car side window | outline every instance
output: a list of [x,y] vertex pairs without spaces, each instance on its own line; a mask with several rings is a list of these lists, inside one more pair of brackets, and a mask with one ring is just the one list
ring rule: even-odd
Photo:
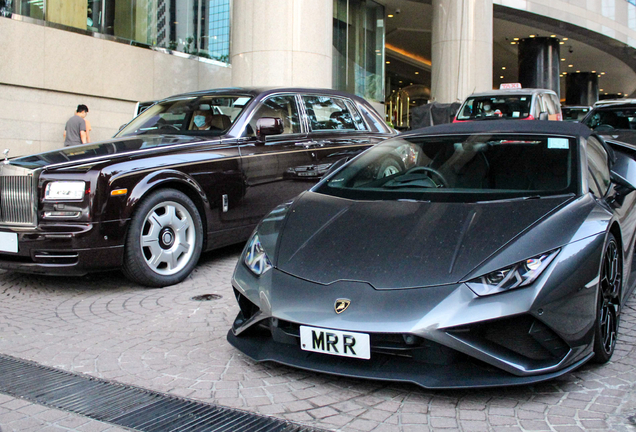
[[600,142],[593,137],[589,137],[587,143],[588,178],[588,182],[593,193],[598,197],[603,197],[609,188],[610,184],[610,172],[608,164],[608,155]]
[[556,108],[551,97],[551,95],[547,94],[546,93],[543,97],[546,103],[547,110],[550,116],[551,115],[555,115],[556,113]]
[[[556,95],[552,94],[549,95],[549,96],[553,106],[554,106],[554,111],[557,116],[560,114],[561,108],[560,101]],[[559,120],[563,119],[561,118],[557,119]]]
[[534,101],[533,114],[532,112],[533,117],[537,120],[539,119],[540,113],[545,111],[544,103],[540,94],[536,94],[534,97]]
[[357,130],[356,124],[352,115],[345,101],[339,98],[327,96],[314,96],[304,95],[302,98],[312,131],[329,130]]
[[346,104],[352,114],[352,117],[357,129],[360,130],[368,130],[368,129],[362,118],[362,117],[351,101],[346,101]]
[[278,96],[273,96],[263,101],[255,111],[246,130],[246,136],[255,136],[256,132],[256,124],[259,119],[264,117],[273,118],[278,118],[283,121],[284,129],[283,134],[301,133],[300,120],[296,100],[294,95],[280,95]]

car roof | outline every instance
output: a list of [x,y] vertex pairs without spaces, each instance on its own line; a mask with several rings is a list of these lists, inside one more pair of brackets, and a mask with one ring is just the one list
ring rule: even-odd
[[636,107],[636,101],[632,102],[627,102],[623,101],[625,102],[616,102],[596,105],[592,108],[596,111],[603,110],[611,110],[623,108],[632,108]]
[[556,95],[554,91],[549,89],[529,88],[523,88],[521,89],[508,89],[492,90],[483,92],[473,93],[468,97],[496,96],[505,95],[528,94],[532,94],[549,93]]
[[362,99],[352,94],[336,90],[323,88],[280,87],[229,87],[225,88],[202,90],[174,95],[173,95],[160,100],[192,96],[201,96],[219,94],[225,94],[250,95],[254,97],[261,95],[266,95],[278,93],[305,93],[318,94],[333,95],[360,100]]
[[586,126],[580,123],[555,121],[534,121],[512,120],[485,120],[487,121],[451,123],[414,130],[398,136],[417,135],[423,136],[434,135],[472,134],[495,133],[520,133],[541,134],[556,135],[579,136],[585,138],[589,137],[593,132]]
[[618,105],[631,105],[636,103],[636,99],[627,98],[623,98],[621,99],[610,99],[600,100],[594,103],[593,107],[609,106],[609,105],[613,106]]

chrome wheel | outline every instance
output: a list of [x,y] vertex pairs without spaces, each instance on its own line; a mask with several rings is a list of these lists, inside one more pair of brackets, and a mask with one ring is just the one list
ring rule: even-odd
[[196,238],[196,232],[192,216],[184,206],[176,202],[168,201],[157,204],[147,214],[144,221],[140,239],[140,243],[145,261],[151,270],[162,275],[172,275],[180,271],[189,263],[194,251]]

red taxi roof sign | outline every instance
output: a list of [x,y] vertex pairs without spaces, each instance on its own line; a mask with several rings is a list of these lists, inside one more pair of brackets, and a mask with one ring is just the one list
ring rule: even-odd
[[520,83],[504,83],[500,84],[500,89],[521,89],[522,87]]

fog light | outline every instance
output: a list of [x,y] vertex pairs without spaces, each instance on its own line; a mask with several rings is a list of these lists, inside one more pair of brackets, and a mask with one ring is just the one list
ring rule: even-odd
[[44,217],[47,218],[75,218],[79,217],[81,213],[77,211],[47,211],[49,212],[44,212]]

